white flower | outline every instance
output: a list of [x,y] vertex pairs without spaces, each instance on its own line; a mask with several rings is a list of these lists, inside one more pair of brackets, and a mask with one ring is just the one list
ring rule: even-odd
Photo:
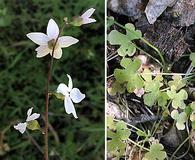
[[31,114],[33,109],[33,107],[29,109],[28,109],[27,113],[27,117],[26,122],[17,124],[18,125],[14,125],[14,128],[23,134],[25,132],[27,125],[27,123],[36,119],[39,118],[40,114],[36,113]]
[[[51,57],[52,56],[52,52],[54,45],[55,45],[53,57],[57,59],[60,59],[62,55],[62,48],[68,47],[78,42],[79,40],[73,37],[69,36],[63,36],[58,38],[59,34],[59,28],[55,21],[52,19],[50,19],[48,23],[47,30],[47,35],[43,33],[39,32],[35,32],[29,33],[28,32],[27,37],[30,39],[35,43],[41,46],[37,47],[39,48],[36,48],[37,55],[36,55],[38,58],[43,57],[50,53]],[[57,39],[57,43],[56,41]],[[56,42],[56,46],[55,44]]]
[[92,18],[90,18],[93,13],[94,13],[95,9],[93,8],[88,9],[85,13],[84,13],[80,16],[82,23],[81,21],[82,24],[80,25],[84,24],[88,24],[91,23],[96,22],[96,20]]
[[85,97],[85,94],[82,94],[78,88],[73,88],[72,80],[70,76],[67,74],[69,80],[68,87],[63,83],[60,83],[57,89],[57,92],[63,94],[65,96],[64,101],[65,110],[67,114],[71,114],[72,113],[75,118],[78,118],[76,113],[75,108],[73,104],[74,103],[72,102],[77,103],[81,102]]

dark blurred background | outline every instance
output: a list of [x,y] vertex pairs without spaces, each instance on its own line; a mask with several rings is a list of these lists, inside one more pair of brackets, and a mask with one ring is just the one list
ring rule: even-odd
[[[73,27],[65,28],[64,35],[70,35],[80,40],[79,43],[68,48],[63,49],[63,55],[61,59],[54,61],[54,66],[53,75],[50,88],[52,91],[57,89],[58,84],[61,82],[67,83],[68,81],[66,74],[72,75],[74,86],[79,88],[82,92],[86,94],[86,99],[80,103],[75,105],[79,119],[75,119],[72,115],[65,114],[63,101],[58,100],[54,97],[50,98],[49,115],[50,126],[49,137],[49,148],[50,160],[99,160],[104,159],[104,0],[69,0],[0,0],[0,125],[0,160],[39,160],[43,159],[43,149],[44,145],[43,136],[39,131],[29,131],[23,134],[23,135],[14,129],[13,125],[19,121],[25,121],[28,108],[34,106],[34,112],[44,113],[45,103],[45,85],[49,60],[50,56],[45,57],[40,59],[36,58],[35,48],[37,47],[33,42],[26,38],[26,34],[30,32],[40,31],[45,33],[48,21],[52,17],[60,27],[64,17],[72,17],[80,14],[93,6],[96,10],[93,16],[97,21],[96,23],[85,25],[81,27]],[[42,117],[38,119],[42,127],[45,125]]]

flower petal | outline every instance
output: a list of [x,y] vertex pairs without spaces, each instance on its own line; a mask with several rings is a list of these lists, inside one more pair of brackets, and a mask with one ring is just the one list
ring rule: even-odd
[[[60,48],[58,48],[54,50],[54,52],[53,57],[57,59],[60,59],[62,56],[62,49]],[[52,56],[52,52],[50,52],[51,57]]]
[[82,94],[78,88],[73,88],[70,93],[70,97],[74,103],[78,103],[82,101],[85,97],[85,94]]
[[20,123],[16,125],[14,125],[14,128],[23,134],[25,132],[27,125],[26,121],[25,123]]
[[52,19],[50,19],[48,23],[47,30],[47,35],[48,35],[50,39],[57,39],[57,38],[59,34],[59,28],[55,21]]
[[40,32],[34,32],[32,33],[28,33],[26,36],[35,43],[39,45],[47,45],[48,41],[49,41],[49,37],[45,34]]
[[72,90],[73,86],[72,80],[71,76],[67,74],[69,80],[68,87],[68,91],[70,92]]
[[94,13],[95,9],[93,8],[88,9],[85,13],[84,13],[80,16],[83,18],[88,18]]
[[96,20],[92,18],[83,18],[82,20],[82,24],[87,24],[91,23],[96,22]]
[[76,113],[75,108],[69,96],[65,97],[64,103],[65,109],[65,111],[68,113],[66,114],[71,114],[72,113],[75,118],[78,118]]
[[29,117],[31,115],[33,108],[34,107],[32,107],[28,109],[27,113],[27,117]]
[[37,53],[36,57],[39,58],[43,57],[50,53],[52,51],[47,47],[49,46],[38,46],[40,47],[36,48]]
[[60,93],[64,95],[65,96],[69,96],[68,92],[68,88],[64,83],[60,83],[57,89],[57,93]]
[[59,38],[58,41],[59,44],[61,48],[68,47],[74,44],[76,44],[79,40],[73,37],[69,36],[63,36]]
[[36,119],[40,117],[40,114],[36,113],[33,113],[33,114],[27,117],[26,121],[28,122]]

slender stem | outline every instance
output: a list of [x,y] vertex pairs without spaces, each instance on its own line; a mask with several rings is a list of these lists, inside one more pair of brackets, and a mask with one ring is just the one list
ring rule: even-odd
[[141,48],[137,46],[137,45],[132,42],[131,42],[133,46],[134,44],[134,48],[135,47],[139,50],[144,53],[149,57],[153,59],[155,61],[163,68],[164,67],[162,63],[160,61],[149,54]]
[[[174,75],[182,76],[187,75],[185,73],[154,73],[150,72],[152,73],[142,73],[139,75],[165,75],[169,76]],[[188,75],[192,75],[192,73],[189,73]]]
[[[127,126],[131,127],[136,130],[138,131],[145,132],[140,129],[136,127],[135,126],[128,123],[124,121],[123,121]],[[121,121],[123,120],[114,119],[113,120],[117,122]]]
[[49,89],[51,77],[52,68],[53,64],[54,57],[53,57],[56,45],[60,35],[64,28],[66,23],[64,23],[63,26],[60,31],[58,36],[55,41],[52,51],[51,60],[49,66],[47,79],[46,86],[46,93],[45,91],[46,97],[45,113],[45,135],[44,139],[45,143],[45,150],[44,154],[45,156],[45,160],[49,160],[48,151],[48,135],[49,121],[48,116],[49,100]]
[[147,151],[151,151],[149,149],[143,146],[142,146],[130,139],[127,140],[129,141],[140,148],[146,150]]
[[188,136],[179,146],[174,152],[171,157],[170,160],[172,160],[175,155],[184,144],[189,140],[190,136]]
[[[52,52],[52,57],[50,62],[49,67],[48,75],[46,85],[46,99],[45,114],[45,160],[48,160],[48,122],[49,124],[48,115],[49,99],[49,88],[51,76],[51,74],[53,63],[53,57],[55,45],[54,46]],[[57,40],[56,41],[57,43]]]

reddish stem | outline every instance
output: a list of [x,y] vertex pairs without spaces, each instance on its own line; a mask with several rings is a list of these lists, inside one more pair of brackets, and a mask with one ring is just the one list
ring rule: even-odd
[[59,34],[56,40],[55,41],[52,51],[51,60],[49,65],[48,74],[46,85],[46,99],[45,114],[45,135],[44,139],[45,143],[45,150],[44,154],[45,156],[45,160],[49,160],[48,152],[49,148],[48,150],[49,146],[48,148],[48,129],[49,121],[48,116],[49,100],[49,88],[51,77],[52,68],[53,64],[53,57],[56,45],[60,35],[64,28],[66,24],[66,22],[61,29]]

